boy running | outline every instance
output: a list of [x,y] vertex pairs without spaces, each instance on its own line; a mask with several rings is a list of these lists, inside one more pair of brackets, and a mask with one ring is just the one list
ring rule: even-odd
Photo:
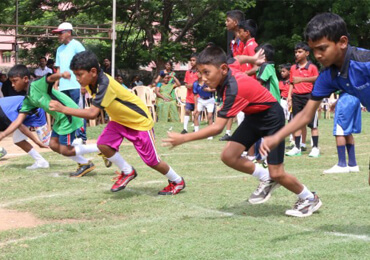
[[223,98],[224,102],[222,107],[218,114],[214,124],[196,132],[183,135],[176,133],[168,133],[168,138],[164,140],[165,145],[176,146],[186,142],[202,139],[219,134],[227,123],[228,118],[233,117],[242,110],[246,115],[244,120],[234,133],[221,154],[221,160],[230,167],[239,171],[249,174],[260,179],[261,184],[248,200],[253,204],[262,203],[268,200],[271,196],[271,192],[280,184],[299,196],[298,201],[291,210],[287,210],[286,214],[290,216],[303,217],[310,216],[314,212],[318,210],[322,204],[318,196],[310,191],[293,176],[286,173],[283,166],[284,156],[284,142],[280,142],[277,148],[272,151],[267,158],[269,173],[267,170],[257,166],[252,162],[241,156],[244,150],[254,144],[256,141],[264,136],[274,133],[284,126],[285,122],[283,111],[277,100],[273,97],[269,91],[252,78],[239,71],[230,70],[227,64],[226,54],[219,47],[209,47],[202,51],[198,59],[198,69],[202,75],[204,82],[212,89],[216,89]]
[[159,159],[154,143],[154,134],[153,127],[154,123],[146,105],[136,95],[125,89],[116,81],[111,77],[103,72],[100,68],[98,60],[94,53],[88,51],[84,51],[75,55],[71,62],[71,68],[81,86],[86,86],[87,91],[92,95],[92,106],[88,109],[80,109],[63,105],[57,101],[50,101],[50,109],[53,111],[58,111],[64,114],[91,119],[97,118],[102,108],[110,115],[111,119],[97,140],[97,144],[100,151],[113,163],[118,167],[120,171],[118,179],[111,188],[111,192],[116,192],[125,188],[132,179],[136,178],[137,174],[136,170],[127,162],[122,157],[119,153],[119,148],[124,138],[132,142],[143,161],[150,167],[156,170],[168,178],[169,184],[163,190],[159,191],[158,195],[175,195],[185,188],[185,184],[184,179],[180,176],[165,162]]
[[45,76],[38,80],[30,82],[30,73],[26,66],[22,65],[15,65],[9,72],[9,77],[14,89],[18,92],[26,90],[27,94],[23,102],[22,107],[16,120],[12,122],[6,130],[0,134],[0,140],[12,133],[19,128],[28,115],[38,108],[42,108],[55,119],[53,126],[49,147],[54,151],[65,156],[73,161],[77,162],[78,166],[77,171],[70,174],[71,177],[81,177],[92,171],[95,167],[93,163],[81,155],[98,151],[96,144],[88,145],[81,145],[71,146],[75,136],[76,130],[82,127],[83,123],[81,119],[76,117],[66,115],[49,109],[49,103],[52,100],[57,100],[69,107],[78,108],[77,104],[65,94],[53,89],[53,83],[61,78],[70,79],[70,72],[56,73],[51,75]]
[[[292,121],[279,131],[273,135],[265,138],[260,150],[262,154],[267,154],[291,133],[300,129],[311,121],[320,105],[323,98],[328,97],[334,92],[340,90],[357,97],[364,106],[370,111],[370,50],[353,47],[348,44],[348,34],[345,21],[339,16],[332,13],[324,13],[315,16],[308,24],[305,30],[305,37],[316,58],[326,69],[321,73],[317,79],[310,99],[302,111],[295,116]],[[369,175],[369,186],[370,184],[370,173]]]

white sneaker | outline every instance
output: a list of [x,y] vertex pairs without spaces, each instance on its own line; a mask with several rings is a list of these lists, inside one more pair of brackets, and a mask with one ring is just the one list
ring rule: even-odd
[[311,216],[313,212],[317,211],[322,205],[321,201],[315,192],[311,192],[314,194],[314,198],[312,200],[308,199],[298,199],[298,200],[295,204],[292,209],[286,211],[285,214],[289,216],[300,217],[304,217]]
[[340,173],[349,173],[350,171],[349,167],[347,166],[343,167],[336,164],[337,165],[335,165],[331,168],[322,172],[325,174],[329,174]]
[[7,153],[7,151],[2,147],[0,147],[0,159],[4,157]]
[[206,139],[210,140],[213,140],[213,136],[211,136]]
[[348,166],[349,170],[349,172],[359,172],[360,170],[358,165],[354,166]]
[[32,165],[25,168],[28,170],[33,170],[41,168],[49,168],[49,163],[45,160],[43,161],[37,161]]
[[320,156],[320,152],[319,148],[315,147],[313,147],[309,155],[309,157],[314,157],[316,158]]
[[291,150],[285,153],[286,156],[301,156],[301,149],[298,149],[295,145]]

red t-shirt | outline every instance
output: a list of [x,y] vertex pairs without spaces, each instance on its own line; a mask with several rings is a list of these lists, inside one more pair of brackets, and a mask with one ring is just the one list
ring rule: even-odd
[[[319,74],[317,67],[310,61],[308,61],[305,67],[300,68],[298,64],[291,66],[290,72],[290,76],[289,81],[293,83],[293,77],[309,77],[318,76]],[[312,92],[313,87],[313,83],[309,82],[301,82],[297,84],[293,84],[293,94],[307,94]]]
[[243,51],[244,47],[244,43],[238,39],[235,40],[235,39],[230,42],[230,48],[232,52],[233,57],[238,56],[236,55],[241,55]]
[[[251,56],[255,55],[255,49],[258,45],[256,41],[255,42],[255,38],[252,38],[248,40],[244,46],[242,53],[242,55]],[[247,63],[241,65],[243,73],[253,68],[253,64]]]
[[[188,70],[187,72],[186,70],[184,81],[187,84],[191,84],[191,85],[196,81],[198,80],[197,70]],[[191,87],[192,88],[187,88],[186,104],[187,103],[194,104],[194,99],[193,88]]]
[[218,91],[221,97],[222,95],[223,104],[221,108],[218,112],[218,116],[224,118],[229,118],[234,117],[241,111],[248,115],[258,113],[264,111],[272,106],[272,104],[276,103],[277,101],[268,90],[261,85],[258,81],[239,71],[228,70],[229,71],[222,85],[217,88]]
[[290,84],[290,81],[288,80],[281,80],[283,81],[279,81],[279,86],[280,94],[282,98],[287,98],[288,96]]

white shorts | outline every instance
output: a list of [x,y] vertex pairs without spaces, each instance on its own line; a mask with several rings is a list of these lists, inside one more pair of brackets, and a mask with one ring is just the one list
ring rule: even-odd
[[16,129],[13,133],[13,141],[15,144],[20,142],[23,141],[28,140],[27,136],[24,134],[18,129]]
[[204,110],[206,107],[207,112],[209,113],[213,113],[215,105],[215,99],[213,97],[209,99],[203,99],[199,97],[197,100],[197,110],[200,112]]
[[283,99],[281,99],[280,102],[280,104],[283,109],[286,121],[287,120],[289,120],[290,113],[288,109],[288,104],[287,100]]

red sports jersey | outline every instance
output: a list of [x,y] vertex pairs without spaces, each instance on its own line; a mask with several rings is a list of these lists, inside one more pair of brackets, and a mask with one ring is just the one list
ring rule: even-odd
[[279,86],[280,94],[282,98],[287,98],[288,96],[290,84],[290,81],[288,80],[281,80],[283,81],[279,81]]
[[[187,84],[192,84],[196,81],[198,80],[197,70],[188,70],[185,75],[184,82]],[[186,102],[189,103],[194,104],[194,96],[192,87],[187,89],[187,93]]]
[[230,69],[225,80],[222,85],[217,88],[219,94],[222,96],[223,104],[221,108],[218,112],[218,116],[224,118],[229,118],[234,117],[241,111],[248,115],[258,113],[264,111],[272,106],[272,104],[278,102],[266,88],[265,88],[256,80],[239,71]]
[[[248,40],[244,46],[242,53],[242,55],[251,56],[255,55],[255,49],[258,45],[256,41],[255,42],[255,38],[252,38]],[[247,63],[241,65],[242,69],[243,72],[247,71],[253,68],[253,64]]]
[[[290,77],[289,81],[293,83],[293,77],[309,77],[318,76],[319,74],[317,67],[310,61],[308,61],[305,67],[301,68],[300,69],[299,64],[298,64],[291,66],[290,73]],[[293,84],[293,93],[296,94],[307,94],[312,92],[313,87],[313,83],[309,82],[301,82],[297,84]]]
[[230,42],[230,48],[232,52],[233,57],[238,56],[236,55],[241,55],[243,51],[244,47],[244,43],[238,39],[235,39]]

